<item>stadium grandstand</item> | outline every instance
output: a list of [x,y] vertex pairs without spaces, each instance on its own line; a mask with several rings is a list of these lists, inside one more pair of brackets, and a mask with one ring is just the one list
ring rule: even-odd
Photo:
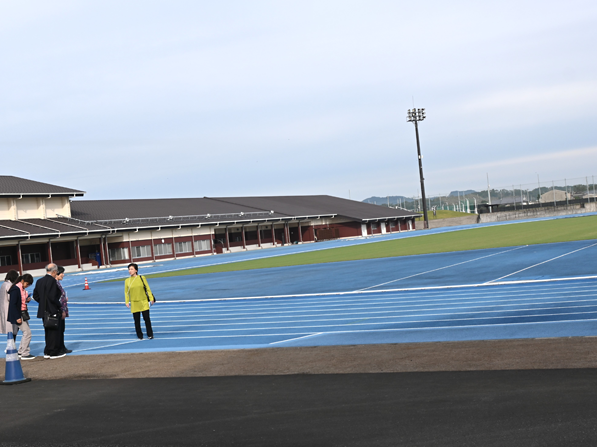
[[162,261],[179,258],[275,247],[290,244],[310,243],[331,239],[367,237],[372,235],[415,230],[415,220],[420,214],[399,208],[389,208],[326,195],[294,196],[107,200],[80,200],[86,192],[11,176],[0,176],[0,273],[13,269],[41,275],[47,262],[61,263],[68,271],[85,270],[133,262]]

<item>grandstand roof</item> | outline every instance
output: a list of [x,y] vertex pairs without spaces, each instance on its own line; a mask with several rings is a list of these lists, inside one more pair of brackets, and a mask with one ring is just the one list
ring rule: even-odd
[[0,196],[13,196],[17,197],[22,196],[67,196],[72,197],[79,196],[83,196],[86,192],[63,187],[12,176],[0,176]]
[[341,216],[352,219],[364,221],[383,219],[401,218],[420,215],[406,210],[389,208],[325,195],[315,196],[280,196],[258,197],[193,198],[177,199],[152,199],[71,201],[71,214],[73,218],[100,223],[112,220],[137,219],[182,220],[195,220],[205,222],[267,220],[275,219],[314,218],[326,216]]
[[83,235],[127,231],[131,229],[220,224],[226,225],[313,219],[328,217],[341,217],[362,222],[420,216],[420,214],[401,209],[396,209],[324,195],[310,196],[229,197],[221,198],[136,199],[126,200],[71,200],[71,217],[61,217],[41,219],[0,220],[0,238],[5,239],[39,237],[58,237],[68,235]]

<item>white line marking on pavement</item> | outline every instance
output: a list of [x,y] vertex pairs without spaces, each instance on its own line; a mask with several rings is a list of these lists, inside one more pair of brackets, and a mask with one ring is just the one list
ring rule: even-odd
[[484,256],[454,264],[423,272],[386,282],[358,290],[359,291],[365,291],[377,287],[411,278],[422,275],[457,266],[487,258],[505,253],[523,248],[528,247],[528,245],[524,246],[518,247],[489,255]]
[[[474,284],[467,284],[443,286],[416,287],[410,288],[383,289],[377,290],[362,290],[343,292],[310,293],[306,294],[275,295],[248,297],[215,298],[203,299],[175,300],[162,301],[154,305],[158,307],[172,303],[196,303],[226,301],[256,300],[263,299],[293,298],[308,297],[339,296],[363,294],[369,294],[408,291],[442,290],[465,288],[470,288],[505,285],[528,284],[533,284],[566,281],[597,279],[597,275],[590,276],[559,278],[555,278],[535,280],[524,280],[497,282]],[[69,305],[73,304],[78,305],[114,305],[121,306],[123,303],[115,302],[69,302]]]
[[290,339],[282,340],[277,342],[273,342],[269,344],[272,345],[280,343],[284,343],[297,340],[311,337],[322,334],[322,332],[318,332],[320,333],[316,333]]
[[520,270],[504,276],[491,281],[486,282],[485,284],[489,284],[494,282],[495,281],[499,281],[503,279],[524,271],[535,267],[555,260],[569,255],[592,247],[597,245],[597,243],[595,243],[590,245],[561,255],[553,258],[525,268]]
[[[108,345],[91,348],[73,350],[73,353],[81,352],[86,351],[111,347],[122,345],[139,342],[142,341],[137,339],[138,340],[135,340],[124,342]],[[78,342],[93,342],[90,340],[82,340]]]

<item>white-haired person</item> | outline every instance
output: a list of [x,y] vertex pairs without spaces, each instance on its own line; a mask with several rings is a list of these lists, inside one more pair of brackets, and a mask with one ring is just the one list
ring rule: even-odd
[[[44,358],[49,359],[57,359],[65,356],[61,349],[61,335],[59,324],[59,320],[64,318],[62,312],[60,301],[61,293],[56,280],[58,268],[56,264],[51,263],[46,266],[46,275],[36,281],[33,297],[39,304],[37,315],[44,322],[45,341]],[[58,320],[58,324],[54,323]]]
[[135,262],[128,265],[130,277],[125,280],[125,303],[130,309],[134,319],[135,329],[137,337],[143,341],[143,334],[140,323],[140,319],[142,314],[145,323],[147,335],[149,339],[153,339],[153,332],[149,312],[150,306],[154,304],[155,300],[148,283],[142,276],[138,275],[138,271],[139,267]]
[[61,307],[62,313],[62,318],[60,321],[60,326],[59,330],[61,334],[60,346],[61,346],[60,352],[68,354],[72,352],[72,350],[66,348],[64,342],[65,324],[66,318],[70,317],[69,316],[68,305],[68,298],[66,292],[62,286],[61,282],[64,278],[65,272],[65,268],[61,266],[58,266],[57,274],[56,279],[58,287],[61,293],[60,300]]

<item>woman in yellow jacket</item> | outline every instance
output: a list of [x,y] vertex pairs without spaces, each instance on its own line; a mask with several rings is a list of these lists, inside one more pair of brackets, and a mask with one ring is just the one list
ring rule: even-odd
[[125,280],[125,305],[130,308],[134,318],[135,328],[137,336],[140,340],[143,340],[143,334],[140,323],[141,313],[145,323],[148,339],[153,339],[153,332],[150,319],[149,310],[150,306],[154,304],[155,299],[147,282],[142,276],[138,275],[138,264],[132,263],[128,265],[130,277]]

